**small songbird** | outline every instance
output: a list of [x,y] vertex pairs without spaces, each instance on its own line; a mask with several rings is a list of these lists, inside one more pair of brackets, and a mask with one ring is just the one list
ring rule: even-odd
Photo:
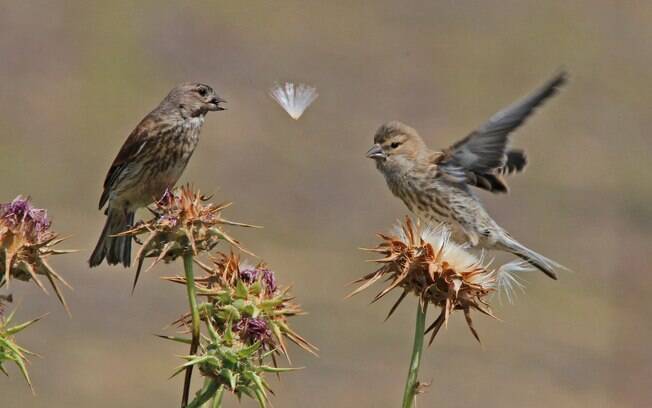
[[377,167],[384,176],[392,193],[401,199],[413,214],[427,222],[435,224],[444,223],[451,229],[453,239],[459,242],[467,242],[480,248],[507,251],[523,259],[552,278],[556,279],[555,269],[563,266],[529,249],[514,239],[490,217],[470,187],[474,186],[495,193],[506,193],[508,188],[503,176],[522,171],[526,164],[526,156],[522,150],[508,149],[509,134],[521,125],[530,114],[566,82],[566,73],[560,72],[543,86],[522,100],[497,113],[479,128],[448,148],[441,151],[431,151],[414,129],[397,121],[388,122],[380,127],[375,134],[373,147],[367,152],[367,157],[375,160]]
[[89,261],[91,267],[97,266],[106,258],[108,264],[112,265],[121,263],[128,268],[131,261],[131,237],[115,237],[114,235],[124,231],[133,225],[136,210],[145,207],[161,197],[167,189],[172,189],[182,174],[197,145],[201,129],[207,112],[225,110],[220,104],[225,103],[210,86],[198,83],[185,83],[174,87],[158,106],[146,116],[130,134],[110,167],[104,183],[104,189],[99,202],[100,209],[107,205],[105,212],[107,219],[105,225],[95,249]]

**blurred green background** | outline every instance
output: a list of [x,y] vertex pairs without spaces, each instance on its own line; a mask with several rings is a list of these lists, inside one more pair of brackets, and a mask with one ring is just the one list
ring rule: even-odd
[[[215,87],[228,101],[228,111],[208,116],[199,147],[182,179],[235,204],[226,214],[230,218],[266,226],[260,231],[232,231],[249,248],[271,263],[283,283],[292,283],[298,300],[310,314],[294,319],[295,328],[321,348],[319,360],[292,348],[295,365],[307,368],[271,381],[278,395],[271,400],[276,407],[398,407],[412,340],[414,301],[405,302],[388,322],[382,323],[393,298],[369,307],[372,291],[344,301],[350,281],[373,268],[357,247],[375,244],[374,232],[384,231],[407,211],[364,155],[380,122],[398,118],[417,128],[432,147],[443,147],[462,137],[496,111],[538,86],[563,64],[571,73],[571,83],[514,135],[514,145],[528,150],[531,164],[525,173],[511,179],[511,196],[482,196],[494,217],[521,241],[574,270],[555,282],[538,273],[528,276],[527,292],[512,305],[494,302],[499,321],[476,316],[484,347],[480,347],[458,315],[425,354],[420,379],[433,384],[419,400],[419,406],[456,407],[639,407],[652,405],[651,288],[652,191],[647,167],[652,153],[649,131],[652,126],[652,3],[603,1],[244,1],[168,2],[32,1],[0,1],[0,202],[27,193],[54,218],[54,229],[72,238],[65,245],[82,251],[52,261],[76,289],[66,293],[74,316],[70,320],[53,296],[43,297],[35,285],[14,284],[19,319],[26,320],[50,310],[51,315],[19,337],[23,345],[43,355],[30,364],[37,395],[32,396],[15,369],[0,381],[0,407],[178,407],[182,378],[167,379],[186,349],[153,337],[186,308],[184,289],[158,279],[179,271],[180,265],[162,266],[142,278],[134,296],[129,295],[134,271],[104,266],[90,271],[85,264],[105,219],[96,207],[106,170],[129,132],[179,81],[202,81]],[[321,96],[297,123],[266,95],[275,79],[314,83]]]

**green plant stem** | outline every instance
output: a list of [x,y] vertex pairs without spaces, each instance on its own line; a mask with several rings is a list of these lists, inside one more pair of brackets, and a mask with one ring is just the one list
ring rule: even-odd
[[212,404],[211,408],[221,408],[222,404],[222,399],[225,391],[224,386],[220,386],[220,387],[217,391],[217,392],[213,398]]
[[[186,408],[194,408],[207,407],[210,402],[212,397],[220,393],[223,387],[218,384],[216,380],[206,377],[203,387],[199,391],[193,401],[192,400]],[[211,404],[211,407],[215,406]]]
[[210,390],[212,381],[209,376],[204,377],[204,382],[201,390],[197,394],[195,401],[191,402],[188,408],[191,408],[193,403],[197,400],[201,398],[201,402],[200,406],[203,408],[211,408],[212,406],[211,400],[211,396],[206,394],[207,391]]
[[[200,337],[200,318],[197,305],[195,284],[193,268],[193,254],[187,254],[183,256],[183,260],[186,283],[187,294],[190,308],[192,321],[191,326],[192,338],[190,350],[190,355],[195,355],[198,348]],[[188,405],[188,401],[192,376],[193,365],[186,368],[182,401],[182,407],[186,407]]]
[[[219,384],[214,380],[209,377],[205,377],[203,386],[196,398],[203,408],[221,408],[221,404],[224,391],[224,386]],[[194,401],[187,407],[192,408]]]
[[402,408],[412,408],[414,405],[418,382],[418,372],[422,355],[424,339],[424,334],[426,314],[426,308],[422,308],[421,302],[418,302],[417,307],[417,311],[415,327],[415,335],[409,370],[403,398]]

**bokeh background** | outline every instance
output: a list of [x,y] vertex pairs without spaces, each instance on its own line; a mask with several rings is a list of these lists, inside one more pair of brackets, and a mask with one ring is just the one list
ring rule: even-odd
[[[393,298],[369,307],[372,291],[346,301],[347,283],[373,268],[357,247],[375,244],[374,233],[388,229],[407,210],[390,194],[372,162],[363,158],[376,128],[385,120],[400,119],[416,127],[433,147],[444,147],[482,123],[488,116],[545,81],[561,65],[571,71],[571,83],[514,135],[514,145],[528,150],[531,164],[525,173],[511,179],[511,196],[482,196],[494,217],[521,241],[574,270],[555,282],[538,273],[528,277],[527,290],[513,305],[494,303],[501,322],[477,316],[483,348],[470,335],[459,315],[425,353],[420,379],[433,384],[419,400],[419,406],[458,407],[639,407],[652,405],[652,330],[650,322],[652,212],[649,170],[652,120],[652,4],[648,2],[582,1],[234,1],[176,2],[31,1],[0,1],[0,202],[29,193],[37,206],[48,208],[56,230],[71,237],[66,244],[82,251],[52,261],[76,289],[67,293],[74,317],[68,318],[53,296],[45,297],[31,283],[12,286],[22,321],[49,311],[49,316],[18,339],[44,358],[33,358],[30,368],[38,395],[32,396],[15,369],[0,381],[0,407],[178,407],[182,378],[168,379],[185,348],[153,337],[186,308],[184,289],[158,279],[179,271],[180,265],[162,266],[142,278],[134,296],[129,295],[134,271],[104,266],[90,271],[85,264],[105,219],[96,206],[107,167],[131,129],[176,83],[190,80],[211,83],[228,101],[228,111],[209,115],[198,148],[183,179],[236,204],[227,213],[231,218],[264,225],[261,231],[232,231],[251,249],[271,263],[284,283],[293,283],[296,296],[310,314],[294,320],[297,329],[322,349],[318,359],[293,348],[294,363],[307,369],[272,381],[278,395],[271,400],[276,407],[396,407],[400,403],[412,339],[414,302],[405,302],[389,322],[382,323]],[[293,121],[266,94],[273,81],[288,79],[315,84],[321,96],[298,122]]]

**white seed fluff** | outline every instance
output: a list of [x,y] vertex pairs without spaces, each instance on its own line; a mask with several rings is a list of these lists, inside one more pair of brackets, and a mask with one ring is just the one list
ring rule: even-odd
[[293,119],[298,120],[304,112],[315,100],[318,96],[318,94],[315,87],[304,84],[296,84],[287,82],[283,84],[276,83],[270,90],[270,95]]

